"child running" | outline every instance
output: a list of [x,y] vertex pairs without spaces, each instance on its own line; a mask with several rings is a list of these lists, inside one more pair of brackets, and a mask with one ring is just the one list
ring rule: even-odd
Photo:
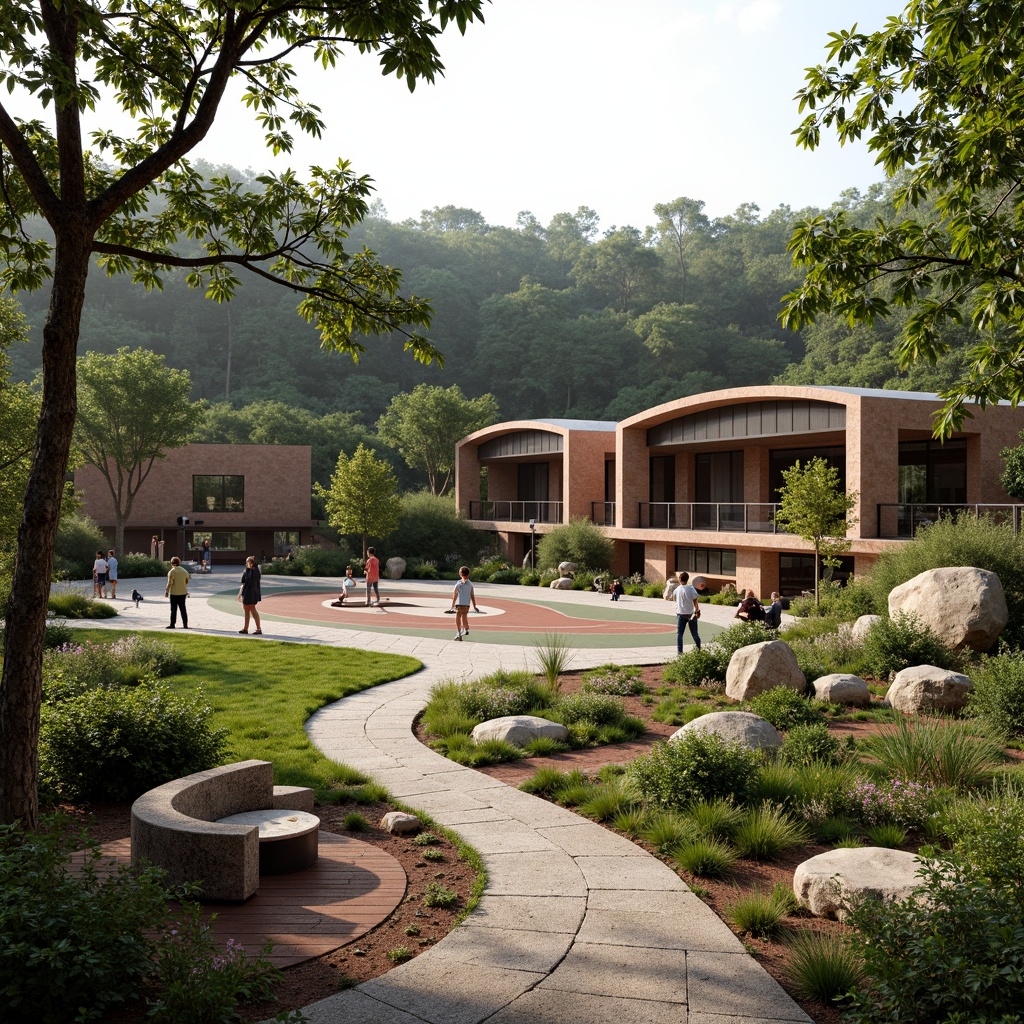
[[467,566],[462,566],[459,571],[460,579],[455,585],[452,598],[452,607],[456,613],[456,621],[457,633],[454,639],[461,642],[464,634],[468,635],[469,631],[468,622],[468,613],[471,604],[474,611],[479,612],[472,583],[469,578],[471,572]]

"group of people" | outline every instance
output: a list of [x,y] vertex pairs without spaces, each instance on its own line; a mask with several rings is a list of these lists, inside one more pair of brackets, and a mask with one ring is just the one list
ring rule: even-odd
[[[242,573],[237,599],[243,605],[244,617],[244,624],[239,633],[248,635],[251,621],[255,626],[254,635],[262,635],[260,616],[257,607],[261,599],[261,574],[253,555],[246,557],[245,568]],[[177,621],[180,614],[182,628],[189,629],[187,605],[188,587],[192,575],[182,566],[180,557],[175,556],[171,558],[171,567],[168,573],[164,596],[170,599],[170,623],[164,628],[171,629],[177,628]]]
[[[365,565],[366,606],[379,606],[380,602],[379,582],[380,576],[380,563],[374,547],[368,547],[367,552],[367,559]],[[350,592],[356,586],[353,567],[347,566],[345,575],[342,579],[341,589],[338,598],[330,604],[334,607],[343,607]]]
[[116,599],[116,593],[118,578],[118,563],[114,549],[110,549],[105,556],[102,550],[97,550],[93,568],[93,596],[106,599],[106,587],[109,582],[111,590],[111,599]]
[[[684,635],[688,628],[697,650],[701,649],[701,641],[698,630],[698,621],[700,617],[699,599],[701,595],[700,591],[689,583],[689,575],[685,572],[676,573],[678,584],[673,594],[677,616],[677,652],[682,654]],[[772,592],[770,605],[765,609],[753,590],[748,590],[743,593],[742,599],[734,616],[745,621],[762,621],[768,628],[776,629],[780,628],[783,609],[782,600],[778,592]]]
[[744,593],[734,617],[746,621],[762,622],[769,628],[778,629],[781,624],[781,619],[783,610],[781,597],[778,592],[772,592],[770,605],[765,609],[753,590],[748,590]]

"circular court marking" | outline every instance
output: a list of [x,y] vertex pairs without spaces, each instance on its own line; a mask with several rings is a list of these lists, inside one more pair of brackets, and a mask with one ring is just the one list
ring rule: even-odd
[[[673,644],[676,630],[675,617],[658,608],[658,603],[642,597],[598,604],[546,599],[545,591],[524,587],[522,596],[509,597],[478,591],[482,613],[469,612],[470,641],[520,646],[543,644],[545,637],[556,633],[572,648],[662,648]],[[260,611],[264,621],[264,634],[273,636],[272,620],[447,640],[453,639],[455,615],[447,613],[452,601],[443,589],[390,584],[383,588],[381,605],[366,606],[364,601],[347,600],[342,607],[333,607],[338,591],[324,587],[265,589]],[[221,610],[241,614],[232,590],[210,599]],[[712,640],[722,627],[701,623],[702,638]]]

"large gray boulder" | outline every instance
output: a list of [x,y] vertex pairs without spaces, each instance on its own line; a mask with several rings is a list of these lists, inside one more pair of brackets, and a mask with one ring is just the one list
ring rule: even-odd
[[969,693],[973,688],[973,682],[965,675],[929,665],[908,667],[897,673],[886,694],[886,698],[895,709],[905,714],[912,715],[933,711],[954,712],[962,710],[967,704]]
[[778,686],[785,686],[802,694],[806,688],[806,679],[800,669],[793,651],[784,641],[774,639],[740,648],[732,655],[726,674],[726,694],[733,699],[739,701],[749,700],[763,692]]
[[577,567],[576,563],[569,561],[564,561],[559,564],[558,569],[560,576],[565,577],[572,576],[577,571]]
[[569,590],[573,590],[573,579],[570,577],[562,577],[552,581],[549,585],[549,589]]
[[863,642],[869,632],[877,623],[882,621],[882,615],[862,615],[855,621],[850,629],[850,636],[854,641]]
[[1009,619],[1003,587],[996,573],[973,567],[948,567],[928,570],[892,590],[888,599],[889,617],[893,618],[900,612],[911,614],[938,635],[950,647],[957,650],[967,647],[977,651],[987,651],[993,647]]
[[703,715],[686,724],[670,737],[670,742],[678,739],[690,732],[711,733],[721,736],[727,743],[737,743],[750,749],[778,749],[783,743],[782,737],[772,724],[760,716],[747,712],[717,712]]
[[836,849],[813,857],[799,865],[794,874],[793,889],[800,903],[816,916],[844,920],[852,899],[866,897],[896,901],[904,899],[923,883],[918,873],[924,862],[912,853],[884,848],[867,848]]
[[474,742],[478,743],[491,739],[503,740],[519,747],[524,747],[537,738],[546,737],[561,741],[567,739],[568,731],[565,726],[536,716],[516,715],[502,717],[483,722],[474,727],[471,735]]
[[852,674],[832,673],[818,678],[814,682],[815,699],[835,704],[861,707],[869,705],[871,696],[867,683],[861,678]]
[[404,573],[407,567],[406,561],[400,557],[396,556],[388,559],[386,563],[386,570],[389,578],[395,580],[400,579]]

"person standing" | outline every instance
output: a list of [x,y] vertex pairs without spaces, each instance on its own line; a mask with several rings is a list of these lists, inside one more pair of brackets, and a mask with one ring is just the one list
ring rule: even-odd
[[677,574],[679,584],[674,593],[677,617],[677,653],[682,654],[685,629],[688,627],[697,650],[701,649],[701,640],[699,634],[697,621],[700,617],[699,604],[699,596],[695,588],[688,583],[689,577],[688,572],[681,572]]
[[94,580],[94,595],[104,599],[106,598],[106,589],[108,566],[102,550],[97,550],[93,568]]
[[261,601],[261,573],[256,564],[255,557],[251,555],[246,558],[246,567],[242,574],[239,593],[244,612],[244,626],[238,633],[247,634],[251,617],[255,625],[254,635],[262,635],[261,623],[259,614],[256,606]]
[[110,549],[107,556],[108,574],[108,578],[111,588],[111,600],[116,599],[116,590],[118,579],[118,561],[115,555],[115,551]]
[[177,615],[180,609],[183,629],[188,629],[188,620],[186,604],[190,575],[181,565],[181,559],[175,555],[171,560],[171,568],[168,574],[165,590],[165,597],[170,597],[170,624],[164,628],[171,629],[176,627]]
[[454,588],[452,598],[452,607],[455,611],[457,632],[454,640],[461,641],[464,633],[468,636],[468,614],[471,604],[475,612],[480,612],[476,603],[473,585],[470,579],[470,569],[466,566],[462,566],[459,571],[460,577]]
[[202,556],[202,571],[209,574],[212,570],[212,552],[209,538],[203,541]]
[[379,606],[380,602],[379,587],[379,560],[376,556],[374,547],[368,547],[367,552],[368,556],[365,567],[366,597],[366,606],[371,606],[371,588],[376,598],[372,603]]

